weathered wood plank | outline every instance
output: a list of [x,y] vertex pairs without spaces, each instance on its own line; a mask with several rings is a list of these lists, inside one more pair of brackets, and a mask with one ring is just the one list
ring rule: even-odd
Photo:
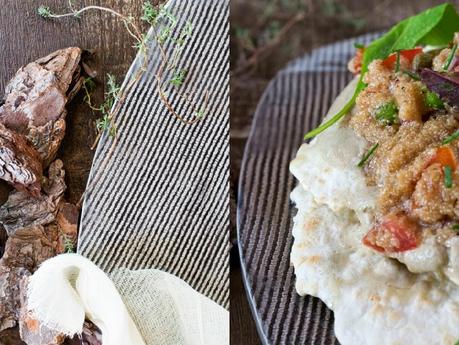
[[[96,104],[102,101],[104,90],[104,78],[107,73],[113,73],[119,80],[127,71],[135,54],[132,40],[119,20],[110,15],[95,12],[80,19],[45,20],[36,14],[38,6],[43,5],[60,12],[67,11],[66,6],[67,2],[60,0],[22,1],[0,0],[0,96],[6,84],[19,67],[60,48],[71,46],[78,46],[93,51],[94,55],[89,64],[99,73],[96,79],[97,88],[93,97]],[[99,115],[93,113],[83,101],[81,94],[73,100],[68,109],[67,126],[67,133],[59,155],[64,161],[66,172],[66,181],[68,186],[67,197],[69,201],[77,203],[85,188],[94,152],[90,149],[96,137],[94,121]],[[89,5],[104,5],[139,18],[143,1],[113,0],[86,0],[77,2],[80,6]],[[0,344],[11,345],[21,344],[14,329],[0,335]],[[3,202],[10,188],[4,184],[0,184],[0,202]]]

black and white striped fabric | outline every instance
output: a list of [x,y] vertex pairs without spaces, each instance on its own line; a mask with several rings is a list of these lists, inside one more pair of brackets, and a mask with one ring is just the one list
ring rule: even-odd
[[293,209],[288,196],[297,182],[289,172],[289,163],[294,157],[301,143],[304,134],[318,125],[333,101],[352,77],[347,70],[347,63],[355,52],[354,43],[368,43],[378,35],[372,34],[341,42],[318,49],[290,64],[276,76],[265,92],[256,112],[251,134],[245,152],[239,189],[238,212],[238,240],[243,274],[249,299],[263,344],[312,344],[338,344],[333,332],[333,314],[320,300],[310,297],[301,297],[295,293],[294,282],[295,278],[293,268],[290,264],[290,252],[293,240],[291,236]]
[[[167,5],[170,12],[180,21],[173,36],[176,37],[187,21],[192,23],[193,31],[178,62],[179,68],[188,69],[188,76],[182,90],[196,95],[197,107],[193,107],[172,92],[170,96],[173,107],[178,113],[192,115],[195,108],[205,108],[205,92],[210,91],[206,118],[193,125],[186,125],[177,120],[158,97],[155,74],[161,64],[160,53],[153,40],[149,41],[149,65],[141,80],[130,92],[116,117],[118,140],[112,152],[112,140],[107,137],[102,138],[95,156],[82,213],[79,247],[79,252],[94,262],[107,272],[120,268],[138,269],[153,268],[164,270],[183,279],[200,292],[227,308],[229,304],[229,270],[228,266],[229,242],[229,50],[228,0],[204,0],[182,1],[171,0]],[[136,73],[141,63],[138,57],[128,73],[127,79]],[[174,45],[168,42],[166,49],[167,54],[172,54]]]

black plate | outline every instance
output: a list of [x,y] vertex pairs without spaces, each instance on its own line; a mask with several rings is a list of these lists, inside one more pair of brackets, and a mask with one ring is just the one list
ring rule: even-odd
[[245,151],[239,188],[238,213],[238,240],[243,276],[248,297],[261,339],[264,344],[338,344],[333,332],[333,313],[319,300],[310,296],[302,297],[296,294],[294,286],[295,278],[293,268],[290,264],[290,252],[293,240],[291,233],[293,208],[290,203],[289,195],[296,183],[288,168],[302,142],[303,135],[318,124],[338,94],[353,77],[347,70],[347,63],[355,51],[354,42],[367,43],[375,38],[376,34],[370,34],[330,45],[319,49],[291,63],[277,75],[267,88],[257,108],[251,134]]

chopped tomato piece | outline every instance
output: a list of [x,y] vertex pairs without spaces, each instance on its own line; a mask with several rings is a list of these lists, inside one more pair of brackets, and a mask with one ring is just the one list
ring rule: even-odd
[[353,60],[354,68],[355,73],[360,73],[363,59],[363,57],[365,49],[363,48],[357,48],[356,53],[356,54]]
[[413,61],[416,56],[417,55],[423,52],[423,49],[421,48],[413,48],[415,49],[404,50],[400,52],[402,56],[409,60],[411,62]]
[[457,162],[456,157],[454,152],[450,147],[446,146],[442,146],[437,149],[437,150],[435,154],[431,159],[429,162],[428,166],[429,166],[433,164],[438,163],[443,167],[448,166],[450,167],[454,170],[452,171],[456,170],[457,166]]
[[404,214],[392,214],[387,216],[381,223],[370,230],[365,236],[363,240],[363,244],[381,253],[394,253],[406,251],[414,249],[420,244],[420,238],[419,225]]
[[[413,48],[415,49],[404,50],[400,51],[400,56],[405,58],[406,59],[411,63],[416,55],[422,53],[422,48]],[[397,53],[394,53],[390,55],[383,61],[384,66],[389,69],[394,69],[396,64],[397,58]]]

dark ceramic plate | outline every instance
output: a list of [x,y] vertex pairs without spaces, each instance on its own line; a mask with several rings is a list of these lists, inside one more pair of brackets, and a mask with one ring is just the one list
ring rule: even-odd
[[293,268],[290,264],[290,251],[293,241],[291,233],[293,209],[288,196],[296,183],[289,171],[289,163],[293,158],[302,142],[303,134],[318,125],[335,98],[353,77],[347,70],[347,63],[355,51],[354,42],[367,43],[377,36],[366,35],[320,48],[291,63],[275,77],[266,90],[257,108],[251,134],[245,151],[239,188],[238,213],[238,240],[243,276],[248,297],[261,339],[264,344],[337,344],[333,329],[333,313],[319,300],[310,296],[302,297],[296,294],[294,286],[295,278]]

